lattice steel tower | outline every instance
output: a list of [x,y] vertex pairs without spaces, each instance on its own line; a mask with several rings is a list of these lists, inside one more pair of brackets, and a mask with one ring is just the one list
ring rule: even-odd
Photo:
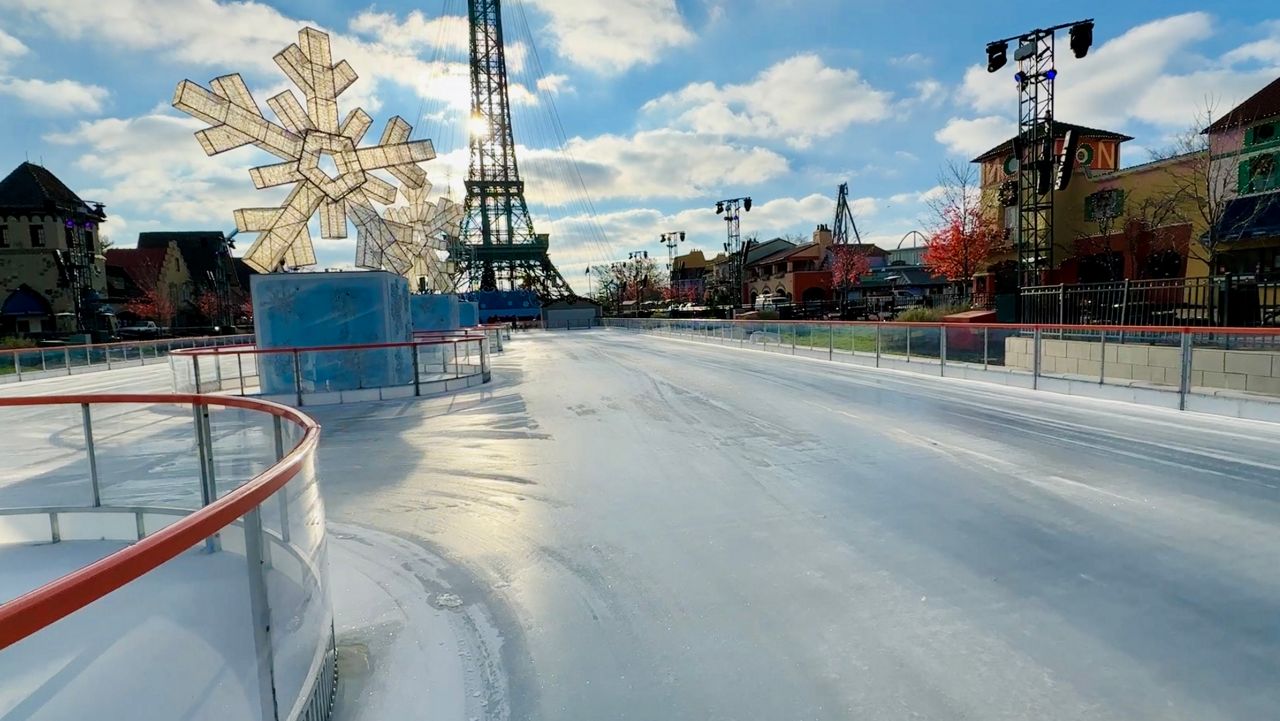
[[461,238],[452,245],[451,259],[456,265],[458,289],[486,290],[529,289],[537,293],[544,301],[570,295],[571,289],[548,257],[549,235],[535,233],[524,195],[524,185],[519,176],[510,112],[500,0],[468,0],[470,35],[471,116],[468,122],[470,165]]

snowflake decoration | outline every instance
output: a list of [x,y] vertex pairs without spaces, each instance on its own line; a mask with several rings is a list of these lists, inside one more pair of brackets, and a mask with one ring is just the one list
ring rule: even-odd
[[[353,109],[339,122],[337,97],[358,78],[346,60],[333,64],[328,35],[311,27],[300,30],[298,39],[273,58],[307,99],[305,109],[289,89],[266,101],[280,123],[265,118],[239,73],[214,78],[210,90],[188,80],[179,83],[173,102],[174,107],[211,125],[195,135],[209,156],[251,144],[279,158],[284,162],[252,168],[249,173],[257,189],[294,184],[282,207],[239,209],[234,214],[238,231],[259,233],[243,259],[261,273],[277,270],[282,264],[296,267],[316,264],[308,223],[319,212],[322,238],[347,238],[347,218],[358,228],[356,266],[390,270],[406,276],[414,266],[412,228],[382,217],[372,203],[394,204],[398,188],[369,172],[384,169],[402,183],[406,190],[426,187],[426,173],[416,164],[436,157],[430,140],[409,140],[413,128],[398,115],[388,121],[377,146],[358,147],[374,121],[362,108]],[[327,156],[337,172],[327,172],[320,163]]]
[[406,187],[403,192],[407,205],[387,209],[387,216],[393,221],[410,227],[412,232],[412,250],[413,268],[410,278],[423,278],[427,289],[443,292],[454,290],[454,283],[438,252],[448,250],[448,239],[459,237],[464,207],[448,198],[441,198],[433,203],[427,200],[431,187],[429,182],[415,189]]

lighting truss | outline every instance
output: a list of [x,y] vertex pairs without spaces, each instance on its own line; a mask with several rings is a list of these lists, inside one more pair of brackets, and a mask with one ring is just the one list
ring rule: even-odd
[[[308,223],[318,213],[322,238],[346,239],[348,218],[357,228],[356,266],[409,275],[415,262],[411,225],[384,219],[373,203],[394,204],[398,188],[370,172],[383,169],[410,190],[426,186],[426,175],[417,164],[436,157],[430,140],[410,140],[412,127],[398,115],[387,122],[377,145],[359,147],[373,121],[363,109],[354,108],[340,120],[337,99],[358,77],[346,60],[333,63],[328,34],[309,27],[299,31],[299,40],[274,56],[275,62],[304,94],[305,108],[288,88],[266,101],[279,123],[266,118],[238,73],[212,79],[208,89],[186,79],[178,85],[173,101],[174,107],[211,125],[195,134],[208,156],[253,144],[283,161],[250,169],[250,176],[258,189],[292,184],[292,189],[281,207],[245,208],[234,212],[237,230],[259,234],[244,256],[245,262],[259,272],[274,272],[285,266],[301,267],[316,264]],[[320,166],[323,158],[331,160],[336,172],[330,173]]]

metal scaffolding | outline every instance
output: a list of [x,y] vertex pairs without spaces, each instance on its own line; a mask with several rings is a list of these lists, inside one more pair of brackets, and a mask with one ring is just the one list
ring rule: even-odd
[[572,290],[548,257],[549,235],[535,233],[518,170],[510,109],[500,0],[469,0],[471,84],[472,99],[469,126],[470,165],[461,236],[451,244],[450,260],[455,264],[457,289],[482,291],[530,289],[546,301],[570,295]]

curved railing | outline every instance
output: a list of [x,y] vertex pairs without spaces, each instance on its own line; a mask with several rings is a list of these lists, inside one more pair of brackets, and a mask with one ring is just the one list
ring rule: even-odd
[[248,345],[175,351],[169,356],[176,392],[229,392],[244,396],[251,395],[299,406],[383,400],[450,393],[491,381],[488,339],[481,334],[452,337],[435,337],[400,343],[282,348],[267,349]]
[[252,342],[254,337],[249,335],[193,337],[83,345],[57,346],[10,349],[0,349],[0,383],[14,382],[140,365],[146,365],[150,362],[164,362],[165,357],[175,349],[242,344]]
[[314,466],[320,427],[306,415],[282,405],[254,399],[181,395],[96,395],[0,398],[0,450],[8,458],[0,474],[0,602],[0,664],[0,718],[210,718],[315,721],[328,719],[336,687],[336,660],[325,551],[325,518]]

